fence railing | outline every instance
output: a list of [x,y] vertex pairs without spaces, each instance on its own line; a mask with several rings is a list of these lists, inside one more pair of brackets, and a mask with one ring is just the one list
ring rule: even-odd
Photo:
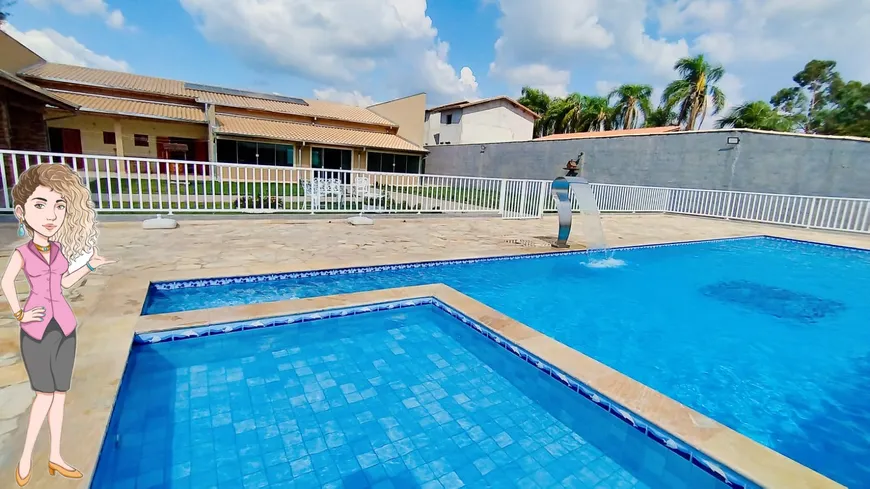
[[[0,172],[0,210],[12,211],[11,189],[23,171],[33,165],[47,163],[63,163],[76,170],[90,190],[95,207],[99,212],[246,213],[430,213],[498,215],[506,219],[536,219],[556,209],[550,181],[388,173],[361,171],[251,165],[0,150],[3,166]],[[852,232],[870,233],[870,199],[809,196],[603,184],[591,184],[600,212],[662,212]]]

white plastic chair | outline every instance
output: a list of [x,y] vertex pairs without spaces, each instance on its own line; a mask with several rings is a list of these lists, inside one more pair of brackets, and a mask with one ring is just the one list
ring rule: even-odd
[[372,185],[371,184],[367,176],[357,176],[354,182],[354,194],[362,198],[378,199],[387,196],[381,191]]

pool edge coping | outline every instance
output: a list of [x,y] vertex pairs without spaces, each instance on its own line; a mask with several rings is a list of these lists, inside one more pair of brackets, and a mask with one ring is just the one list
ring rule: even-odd
[[[840,484],[647,386],[610,367],[443,284],[433,284],[264,303],[259,304],[140,316],[135,328],[133,340],[162,333],[169,337],[160,341],[182,340],[204,332],[218,334],[305,322],[301,320],[266,325],[265,321],[276,320],[289,316],[310,316],[306,322],[341,316],[341,311],[430,298],[455,311],[466,320],[451,314],[466,325],[477,324],[539,360],[543,367],[532,364],[587,399],[596,402],[593,397],[581,391],[581,385],[609,401],[608,406],[615,405],[627,412],[628,418],[599,404],[619,420],[637,426],[636,416],[664,436],[658,438],[645,434],[671,451],[691,461],[683,453],[699,452],[701,460],[709,460],[714,466],[693,464],[711,474],[724,470],[748,482],[744,487],[823,488],[844,488]],[[665,415],[652,413],[652,409],[669,411]],[[340,311],[334,315],[324,317],[323,312]],[[531,363],[502,343],[508,351]],[[668,445],[668,434],[676,449]],[[574,388],[568,379],[573,379],[578,387]],[[656,404],[648,408],[643,408],[647,404]],[[208,315],[197,314],[208,310]],[[244,328],[244,322],[253,327]],[[221,321],[219,317],[231,319]]]
[[[464,258],[404,262],[329,268],[308,268],[297,270],[236,275],[214,276],[147,281],[147,295],[142,307],[142,315],[151,315],[145,313],[151,290],[171,290],[226,285],[233,283],[253,283],[322,276],[346,275],[415,268],[424,268],[484,262],[545,258],[562,255],[584,255],[597,251],[586,249],[555,249],[550,251],[519,251],[515,253],[492,255]],[[606,250],[631,250],[744,240],[771,239],[789,239],[765,234],[750,234],[751,235],[629,245],[611,247]],[[805,241],[802,243],[829,246],[823,243]]]

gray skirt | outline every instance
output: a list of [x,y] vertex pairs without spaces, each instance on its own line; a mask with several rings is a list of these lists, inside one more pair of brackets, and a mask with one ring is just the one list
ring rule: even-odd
[[52,318],[49,322],[42,340],[37,340],[29,336],[21,329],[20,334],[20,344],[23,362],[29,377],[32,389],[37,392],[43,393],[64,392],[68,391],[70,387],[76,349],[76,331],[72,332],[69,336],[65,336],[56,320]]

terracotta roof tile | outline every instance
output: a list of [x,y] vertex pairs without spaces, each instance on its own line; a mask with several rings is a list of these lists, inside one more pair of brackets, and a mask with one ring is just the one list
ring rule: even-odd
[[404,151],[423,152],[424,149],[396,135],[392,134],[300,123],[245,117],[223,114],[217,114],[216,119],[219,126],[217,133],[258,137],[281,140],[314,143]]
[[311,117],[319,117],[371,125],[396,126],[393,122],[365,108],[311,99],[304,99],[308,106],[249,96],[213,92],[185,87],[185,82],[133,74],[52,63],[45,63],[22,70],[19,74],[26,77],[82,85],[172,96],[212,102],[216,105],[223,105]]
[[55,81],[73,82],[78,84],[109,88],[121,89],[166,95],[187,96],[184,86],[184,82],[120,72],[53,63],[43,63],[25,69],[18,73],[23,76]]
[[680,130],[680,126],[666,126],[664,127],[642,128],[635,129],[621,130],[598,131],[571,133],[554,134],[536,139],[539,140],[557,140],[570,139],[593,138],[602,138],[616,136],[643,135],[650,135],[677,132]]
[[117,114],[138,117],[157,118],[206,123],[205,115],[202,107],[144,101],[124,98],[101,96],[61,91],[49,90],[53,95],[79,106],[81,111]]
[[287,102],[228,94],[194,90],[189,91],[195,95],[196,99],[209,102],[219,106],[225,106],[245,108],[310,117],[319,117],[360,123],[391,126],[395,126],[395,124],[369,110],[361,107],[349,106],[317,100],[311,100],[303,99],[309,104],[308,106]]

